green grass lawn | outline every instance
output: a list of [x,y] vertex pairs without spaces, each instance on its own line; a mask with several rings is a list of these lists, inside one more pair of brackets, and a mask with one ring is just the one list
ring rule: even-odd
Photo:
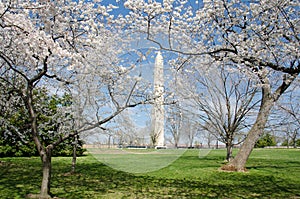
[[[255,149],[250,158],[247,165],[248,173],[240,173],[224,172],[217,170],[223,163],[225,152],[224,150],[212,150],[206,157],[199,157],[199,150],[188,150],[181,156],[166,167],[159,170],[146,173],[133,174],[113,169],[98,161],[94,156],[90,155],[78,158],[77,165],[77,173],[72,175],[68,174],[71,166],[71,158],[67,157],[55,157],[52,161],[53,165],[51,189],[51,193],[55,196],[61,198],[142,198],[238,198],[300,198],[300,149]],[[30,158],[0,158],[0,198],[24,198],[28,194],[38,193],[41,179],[41,163],[38,157]]]

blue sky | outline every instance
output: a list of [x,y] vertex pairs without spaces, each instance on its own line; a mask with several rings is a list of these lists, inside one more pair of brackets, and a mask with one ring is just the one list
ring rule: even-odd
[[[120,7],[112,12],[110,12],[116,16],[120,14],[124,15],[129,13],[129,10],[126,9],[123,4],[127,1],[125,0],[104,0],[100,3],[103,5],[107,5],[111,4],[115,6],[116,6]],[[185,4],[188,6],[191,6],[196,9],[199,9],[203,7],[203,0],[187,0],[189,1]],[[152,0],[152,2],[158,2],[162,3],[164,1],[162,0]],[[145,0],[143,0],[147,2],[149,1]],[[184,1],[186,0],[182,0],[180,1]]]

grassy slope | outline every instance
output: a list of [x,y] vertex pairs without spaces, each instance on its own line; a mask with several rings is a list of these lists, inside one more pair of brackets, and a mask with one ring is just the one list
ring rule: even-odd
[[[217,171],[218,167],[222,164],[225,152],[224,150],[212,150],[208,156],[199,158],[199,150],[189,150],[182,156],[169,166],[158,171],[145,174],[135,175],[114,170],[97,161],[91,155],[78,158],[77,170],[77,174],[73,175],[66,174],[70,169],[71,158],[65,158],[59,157],[53,158],[53,175],[51,187],[52,194],[61,198],[300,198],[300,150],[270,149],[256,149],[253,152],[247,166],[249,173],[232,173]],[[0,169],[0,198],[23,198],[30,193],[38,193],[41,176],[41,167],[39,158],[1,158]]]

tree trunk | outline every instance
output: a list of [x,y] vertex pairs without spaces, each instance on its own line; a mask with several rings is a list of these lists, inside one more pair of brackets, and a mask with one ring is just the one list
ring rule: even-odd
[[293,143],[293,148],[297,148],[297,146],[296,139]]
[[208,148],[210,149],[211,147],[211,143],[209,138],[207,141]]
[[71,173],[75,173],[76,163],[77,154],[76,156],[77,149],[77,141],[78,139],[77,134],[74,138],[73,148],[73,152],[72,165]]
[[40,193],[37,197],[41,199],[50,198],[50,189],[51,169],[51,164],[52,152],[53,146],[51,145],[45,148],[42,144],[39,137],[38,132],[37,116],[34,109],[33,102],[33,93],[32,95],[33,89],[33,85],[29,84],[27,89],[26,92],[26,96],[27,96],[24,101],[29,112],[29,114],[31,121],[31,131],[33,139],[38,151],[41,158],[42,164],[42,170],[43,174]]
[[178,143],[175,141],[174,147],[177,148],[178,148]]
[[42,165],[42,170],[43,174],[41,186],[41,190],[39,198],[42,199],[51,198],[50,195],[50,191],[51,173],[51,169],[52,169],[51,165],[52,151],[52,147],[50,146],[49,148],[49,145],[46,149],[45,153],[41,155]]
[[231,160],[232,156],[232,145],[227,143],[226,144],[226,151],[227,149],[226,160],[229,162]]
[[175,132],[171,132],[173,133],[174,145],[175,148],[178,148],[179,139],[179,135],[178,131],[173,131]]
[[296,144],[297,140],[297,131],[295,130],[292,135],[293,147],[293,148],[297,148],[297,142]]
[[248,135],[238,153],[235,158],[230,161],[227,165],[225,165],[221,168],[222,170],[235,171],[245,171],[245,165],[253,149],[255,144],[263,133],[264,128],[267,122],[270,111],[273,106],[273,102],[275,102],[270,98],[265,98],[262,102],[256,121],[248,134]]

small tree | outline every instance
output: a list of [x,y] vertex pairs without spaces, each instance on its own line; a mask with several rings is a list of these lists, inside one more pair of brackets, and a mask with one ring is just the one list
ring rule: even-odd
[[[285,129],[284,132],[284,136],[286,139],[286,146],[292,146],[296,149],[296,140],[299,138],[300,134],[300,114],[299,94],[297,90],[299,89],[299,83],[294,85],[290,88],[288,93],[281,99],[276,108],[277,108],[277,112],[274,113],[278,115],[276,116],[272,116],[277,118],[277,121],[280,121],[278,127],[276,127],[280,130]],[[277,116],[280,115],[280,117]]]
[[[41,2],[31,1],[0,3],[0,36],[1,40],[0,51],[0,79],[17,93],[23,104],[23,108],[28,116],[31,140],[34,142],[42,162],[42,180],[39,198],[49,198],[52,166],[51,162],[54,149],[63,142],[85,131],[98,128],[112,119],[127,108],[132,107],[149,102],[149,98],[137,91],[137,85],[141,79],[129,75],[130,69],[134,68],[136,61],[128,67],[121,66],[118,59],[120,54],[127,48],[123,45],[119,45],[122,38],[117,34],[113,34],[106,25],[110,19],[106,7],[97,2],[67,1],[45,1]],[[61,114],[71,116],[72,120],[63,121],[57,120],[56,125],[64,132],[50,142],[42,140],[43,134],[39,127],[40,115],[39,103],[35,103],[34,96],[35,88],[45,87],[49,93],[55,91],[59,93],[69,92],[73,100],[70,107],[60,107]],[[49,128],[48,123],[43,123],[45,129]],[[57,116],[49,114],[52,119]],[[66,125],[69,121],[74,125]]]
[[186,103],[187,114],[193,115],[198,119],[197,123],[200,128],[208,132],[212,135],[219,141],[225,143],[227,151],[226,156],[226,160],[229,161],[232,157],[232,150],[234,146],[243,142],[245,137],[241,135],[241,132],[249,127],[251,123],[250,122],[257,108],[258,101],[258,88],[254,86],[253,82],[249,80],[242,74],[230,71],[223,67],[215,68],[212,65],[209,71],[204,71],[195,67],[193,70],[181,70],[181,76],[178,74],[177,80],[178,84],[178,91]]
[[183,131],[184,131],[183,126],[183,114],[180,106],[177,102],[177,104],[171,105],[167,107],[167,115],[166,124],[167,128],[171,134],[172,136],[172,142],[174,143],[174,147],[177,148],[181,137],[182,137]]

